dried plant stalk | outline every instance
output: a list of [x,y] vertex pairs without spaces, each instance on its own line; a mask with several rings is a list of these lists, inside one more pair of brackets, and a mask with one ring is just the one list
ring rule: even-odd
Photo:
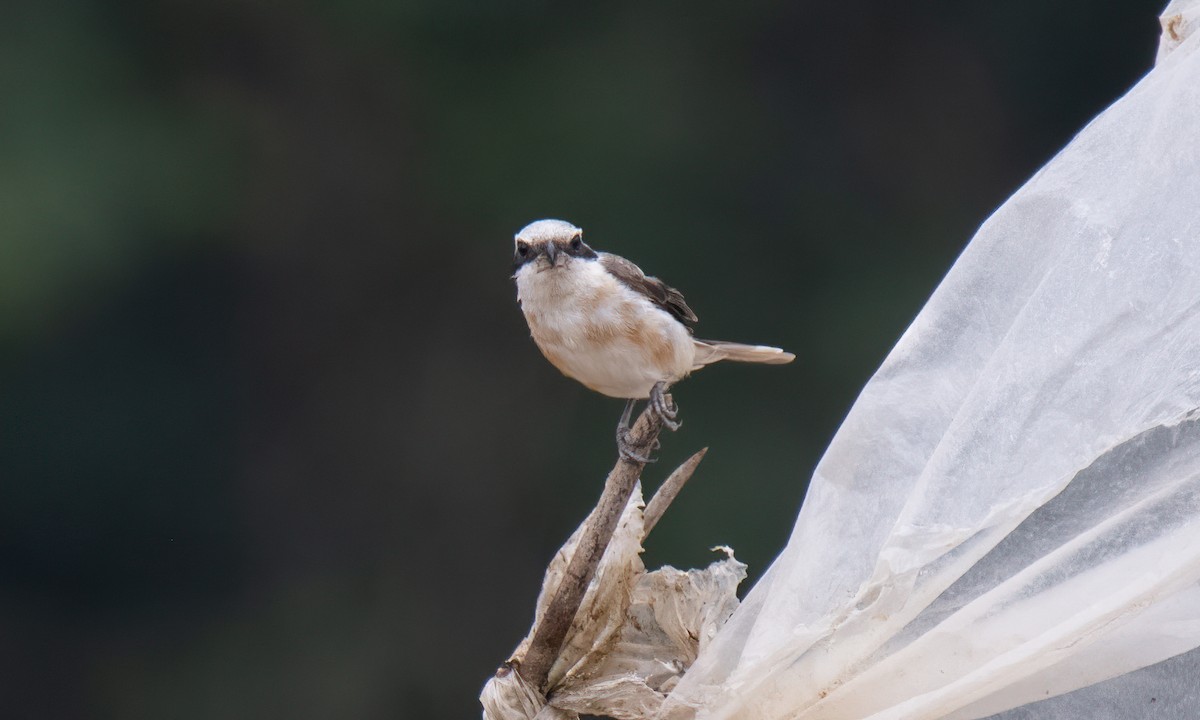
[[[534,632],[528,650],[516,670],[528,684],[544,694],[548,675],[562,648],[563,643],[589,585],[641,474],[645,464],[626,458],[620,458],[606,479],[604,490],[570,561],[563,579]],[[652,451],[663,426],[662,419],[648,407],[640,415],[629,432],[630,445],[636,454],[647,458]]]
[[707,446],[691,456],[675,470],[659,488],[647,504],[643,513],[644,523],[644,536],[648,536],[685,484],[692,476],[695,470],[708,451]]

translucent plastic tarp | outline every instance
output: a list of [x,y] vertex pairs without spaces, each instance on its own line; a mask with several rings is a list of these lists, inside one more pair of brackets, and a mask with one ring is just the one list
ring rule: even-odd
[[935,718],[1200,718],[1200,440],[1200,50],[1200,0],[1175,1],[1164,11],[1162,44],[1155,69],[1093,122],[986,222],[860,396],[817,468],[788,546],[672,692],[658,717],[821,720],[931,720]]

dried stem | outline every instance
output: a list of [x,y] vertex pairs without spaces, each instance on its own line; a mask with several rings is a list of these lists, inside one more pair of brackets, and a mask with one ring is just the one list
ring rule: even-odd
[[682,489],[684,485],[692,476],[696,468],[709,449],[705,447],[691,456],[682,464],[663,482],[645,508],[643,513],[644,531],[644,536],[648,535],[661,518],[667,509]]
[[[621,457],[608,476],[602,496],[590,517],[558,588],[536,628],[527,651],[517,671],[528,684],[545,694],[549,672],[558,656],[570,627],[643,469],[645,464]],[[636,454],[646,457],[651,453],[663,426],[662,419],[648,408],[641,413],[628,434],[629,443]]]

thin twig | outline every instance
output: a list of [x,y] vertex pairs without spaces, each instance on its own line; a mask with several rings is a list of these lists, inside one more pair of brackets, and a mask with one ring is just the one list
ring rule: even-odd
[[[608,476],[603,493],[584,530],[557,590],[536,628],[527,651],[518,668],[519,675],[530,685],[545,694],[548,675],[561,650],[566,636],[643,469],[644,463],[621,457]],[[662,418],[647,407],[628,433],[629,444],[637,455],[648,457],[663,426]]]
[[706,447],[691,456],[682,464],[665,480],[645,507],[643,514],[644,531],[643,538],[649,534],[682,489],[684,485],[692,476],[695,470],[708,451]]

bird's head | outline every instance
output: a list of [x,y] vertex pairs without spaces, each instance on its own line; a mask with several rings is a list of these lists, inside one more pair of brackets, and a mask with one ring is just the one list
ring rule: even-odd
[[572,258],[596,258],[596,253],[582,241],[582,230],[566,221],[549,219],[532,222],[515,235],[514,269],[519,270],[529,263],[539,272],[550,269],[556,269],[569,263]]

